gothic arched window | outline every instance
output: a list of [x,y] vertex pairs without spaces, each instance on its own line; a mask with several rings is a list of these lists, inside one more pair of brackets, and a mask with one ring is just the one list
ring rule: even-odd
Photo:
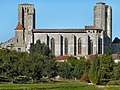
[[60,52],[62,56],[63,54],[63,36],[60,36],[61,40],[60,38],[60,45],[61,45],[60,49],[61,51]]
[[91,39],[90,44],[91,53],[89,54],[93,54],[93,41]]
[[89,39],[88,50],[88,54],[93,54],[93,41]]
[[102,39],[100,37],[98,40],[98,54],[102,54]]
[[74,55],[76,55],[76,36],[74,36]]
[[47,44],[49,47],[49,36],[47,34]]
[[68,55],[68,40],[69,39],[65,38],[65,55]]
[[54,55],[55,53],[55,41],[53,37],[51,40],[51,50]]
[[81,39],[80,37],[78,40],[78,54],[81,54],[81,47],[82,49],[81,45],[82,47]]

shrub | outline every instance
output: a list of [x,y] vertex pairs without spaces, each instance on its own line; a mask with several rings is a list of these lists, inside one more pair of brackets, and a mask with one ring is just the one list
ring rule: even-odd
[[115,81],[111,81],[106,84],[110,85],[120,85],[120,80],[113,80]]

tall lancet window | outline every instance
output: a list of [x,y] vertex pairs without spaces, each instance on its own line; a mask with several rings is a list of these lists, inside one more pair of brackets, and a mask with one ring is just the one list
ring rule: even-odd
[[65,55],[68,55],[68,40],[69,39],[65,38]]
[[89,54],[93,54],[93,41],[91,39],[90,44],[91,49],[90,47],[91,50],[91,53]]
[[55,53],[55,41],[53,37],[51,40],[51,50],[54,55]]
[[49,36],[47,34],[47,44],[49,47]]
[[93,42],[94,41],[90,40],[88,46],[88,54],[93,54]]
[[76,55],[76,36],[74,36],[74,55]]
[[62,56],[63,54],[63,36],[60,36],[61,40],[60,38],[60,44],[61,46],[60,48],[61,52],[60,50]]
[[81,50],[82,46],[81,38],[79,38],[78,41],[78,54],[82,54],[81,53],[82,48]]

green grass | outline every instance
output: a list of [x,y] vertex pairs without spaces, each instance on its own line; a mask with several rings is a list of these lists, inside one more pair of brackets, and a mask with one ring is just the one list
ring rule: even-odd
[[14,90],[12,89],[17,90],[120,90],[120,87],[105,87],[99,88],[95,86],[91,85],[87,85],[86,83],[76,82],[52,82],[54,83],[50,82],[52,83],[46,83],[32,84],[0,84],[0,90]]

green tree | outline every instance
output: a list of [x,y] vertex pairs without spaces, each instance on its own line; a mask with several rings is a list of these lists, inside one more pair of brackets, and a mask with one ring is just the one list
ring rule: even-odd
[[45,64],[43,72],[43,76],[45,76],[49,78],[54,77],[57,75],[57,67],[56,66],[57,62],[53,59],[49,60],[49,59],[43,64]]
[[120,80],[120,62],[116,63],[115,62],[114,71],[114,79],[116,80]]
[[100,58],[100,62],[101,60],[100,64],[100,68],[99,73],[101,74],[100,77],[100,83],[104,83],[105,80],[105,82],[110,80],[113,79],[113,74],[114,62],[111,55],[107,56],[108,55],[102,55]]
[[108,55],[110,56],[104,55],[100,55],[99,57],[94,60],[93,61],[93,62],[90,69],[89,74],[89,78],[92,83],[97,84],[103,84],[107,82],[112,79],[113,79],[113,72],[114,62],[112,58],[112,56]]
[[73,68],[77,65],[79,61],[76,57],[70,56],[67,60],[68,64],[69,62]]
[[43,43],[39,42],[41,41],[39,39],[35,44],[31,45],[30,50],[30,55],[29,53],[30,57],[30,61],[28,62],[32,63],[28,65],[32,66],[31,71],[31,76],[35,79],[39,79],[43,77],[44,76],[49,77],[47,78],[55,77],[56,73],[55,75],[56,71],[55,73],[56,67],[56,63],[54,59],[54,56],[51,52],[51,51],[48,46]]
[[59,62],[58,65],[58,75],[63,78],[70,79],[71,77],[71,66],[68,62],[64,61],[66,62]]
[[30,51],[29,49],[30,53],[31,56],[33,52],[36,52],[40,54],[45,56],[46,57],[50,59],[54,58],[54,55],[52,54],[50,48],[49,50],[49,46],[44,43],[41,43],[40,39],[39,41],[38,39],[34,45],[33,43],[30,47]]
[[[100,62],[99,58],[95,58],[92,63],[90,68],[88,76],[91,83],[96,84],[100,83],[99,82],[99,78],[100,79],[98,74],[100,66]],[[100,74],[101,74],[101,73],[100,72]]]

